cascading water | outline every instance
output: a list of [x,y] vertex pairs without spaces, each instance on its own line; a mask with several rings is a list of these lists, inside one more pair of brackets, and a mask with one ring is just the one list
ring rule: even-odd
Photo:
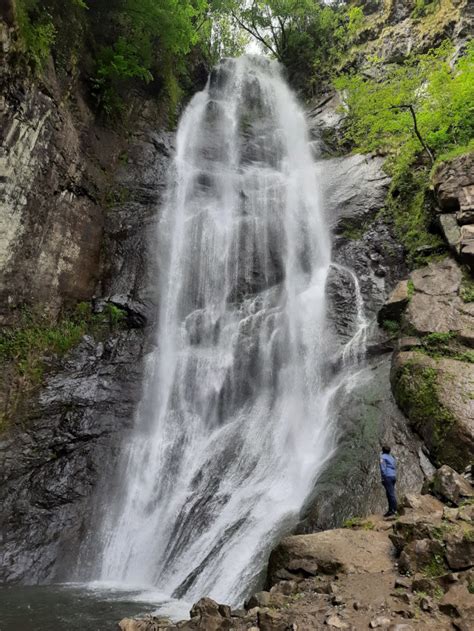
[[144,390],[133,434],[123,451],[121,492],[112,501],[101,531],[102,551],[98,572],[100,580],[153,585],[170,595],[192,601],[204,595],[236,605],[248,591],[277,536],[294,522],[319,472],[333,449],[335,433],[329,409],[334,388],[324,378],[326,327],[325,285],[330,263],[330,240],[321,207],[304,115],[281,76],[278,64],[259,58],[224,59],[211,75],[205,90],[194,97],[180,121],[167,201],[159,226],[158,249],[160,274],[158,284],[160,308],[155,350],[148,357]]

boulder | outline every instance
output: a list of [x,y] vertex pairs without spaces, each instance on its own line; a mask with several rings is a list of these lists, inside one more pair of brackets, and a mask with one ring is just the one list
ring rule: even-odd
[[412,426],[423,439],[434,462],[439,464],[446,463],[455,469],[462,470],[474,458],[474,425],[473,400],[465,394],[471,392],[474,381],[474,364],[448,358],[436,358],[414,351],[393,353],[391,379],[393,393],[399,406],[408,418]]
[[452,586],[442,599],[439,605],[439,610],[452,618],[456,628],[462,631],[468,631],[472,630],[472,622],[474,619],[474,597],[469,591],[466,585],[458,583]]
[[445,501],[447,501],[457,506],[464,500],[474,498],[474,490],[471,484],[461,475],[447,465],[442,465],[435,473],[430,482],[430,489],[433,494]]
[[456,217],[454,213],[440,215],[439,220],[440,226],[444,237],[454,254],[459,255],[460,251],[461,234],[461,230]]
[[413,271],[410,277],[413,283],[414,290],[432,296],[436,296],[456,294],[459,290],[462,279],[462,273],[456,262],[449,258],[434,262],[425,267]]
[[219,608],[219,604],[210,598],[204,597],[194,604],[190,611],[190,617],[192,618],[201,617],[205,615],[218,616],[220,615]]
[[446,538],[446,547],[445,556],[449,566],[453,570],[465,570],[474,567],[474,528],[470,528],[464,531],[460,530],[448,534]]
[[439,218],[441,229],[446,240],[457,257],[464,263],[472,265],[474,261],[474,151],[440,165],[433,176],[433,181],[439,204],[439,209],[442,213]]
[[433,182],[440,207],[441,212],[453,212],[458,211],[466,213],[474,209],[474,151],[441,164],[436,170],[433,176]]
[[455,331],[469,339],[474,337],[474,305],[470,303],[464,303],[459,296],[462,279],[462,271],[453,259],[444,259],[414,271],[411,275],[414,292],[406,311],[406,323],[411,330],[419,334],[428,334],[433,332],[444,333]]
[[407,493],[402,499],[400,503],[400,507],[406,509],[412,515],[430,515],[430,519],[439,519],[443,516],[444,506],[441,501],[431,495],[424,494]]
[[396,286],[379,312],[377,317],[379,324],[383,324],[383,322],[387,320],[400,321],[402,315],[410,299],[409,289],[407,280],[401,280]]
[[285,596],[281,593],[276,592],[278,591],[272,591],[271,593],[267,591],[262,591],[254,594],[246,601],[245,606],[247,610],[257,607],[263,608],[268,607],[280,607],[284,605],[285,601]]
[[258,612],[258,628],[262,631],[287,631],[288,625],[281,615],[274,611],[266,609]]
[[151,616],[147,616],[143,618],[137,618],[131,619],[127,618],[122,620],[118,623],[118,626],[121,631],[158,631],[169,628],[171,624],[168,619]]
[[460,258],[461,262],[465,263],[472,266],[474,259],[474,224],[469,224],[467,225],[462,225],[460,231]]
[[296,535],[285,538],[272,552],[270,556],[268,572],[268,581],[271,586],[278,581],[282,570],[296,575],[305,576],[319,574],[354,573],[364,573],[389,571],[392,567],[392,547],[384,533],[361,530],[338,529],[307,535]]
[[436,558],[442,558],[444,548],[440,541],[429,539],[415,539],[406,545],[401,552],[399,560],[399,568],[402,573],[408,573],[412,574],[418,571],[422,571]]

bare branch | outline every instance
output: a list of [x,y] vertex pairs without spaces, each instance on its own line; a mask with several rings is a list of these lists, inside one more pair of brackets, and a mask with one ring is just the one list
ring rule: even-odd
[[433,152],[427,144],[422,137],[417,124],[416,114],[414,108],[412,104],[401,104],[399,105],[393,105],[388,109],[399,109],[408,110],[411,114],[413,121],[415,135],[416,135],[420,143],[429,157],[432,165],[435,161]]
[[272,52],[279,61],[281,61],[280,55],[274,47],[272,47],[270,43],[260,34],[255,26],[253,26],[253,29],[247,25],[233,12],[231,12],[232,17],[234,18],[241,28],[242,28],[261,43]]

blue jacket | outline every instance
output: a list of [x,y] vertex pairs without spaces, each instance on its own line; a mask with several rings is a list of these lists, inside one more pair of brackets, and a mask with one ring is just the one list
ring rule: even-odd
[[380,459],[380,467],[382,479],[396,479],[396,465],[395,458],[390,454],[382,453]]

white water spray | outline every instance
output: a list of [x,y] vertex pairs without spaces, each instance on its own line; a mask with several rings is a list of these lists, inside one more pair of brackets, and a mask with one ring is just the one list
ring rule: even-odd
[[205,90],[194,97],[180,121],[168,202],[159,225],[159,293],[160,309],[155,351],[148,356],[143,398],[137,412],[135,429],[122,458],[123,487],[110,508],[101,533],[103,549],[98,573],[101,579],[151,585],[166,593],[192,601],[204,595],[233,604],[239,603],[263,566],[267,553],[279,534],[294,522],[322,467],[333,451],[335,434],[329,411],[334,387],[324,386],[324,364],[326,357],[325,288],[330,262],[330,239],[323,216],[304,116],[281,76],[277,63],[245,56],[237,60],[224,60],[212,74]]

